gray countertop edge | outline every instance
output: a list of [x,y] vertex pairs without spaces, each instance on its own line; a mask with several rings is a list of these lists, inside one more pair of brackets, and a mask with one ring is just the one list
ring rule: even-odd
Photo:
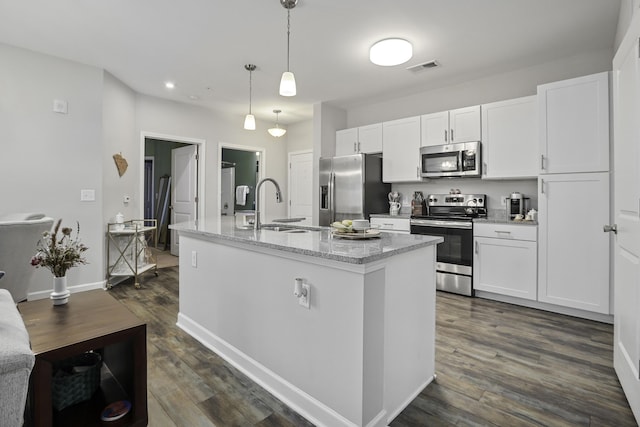
[[[397,255],[432,245],[435,245],[443,241],[443,237],[427,236],[421,236],[429,239],[419,243],[414,243],[408,246],[396,248],[375,254],[363,256],[350,256],[294,247],[247,239],[242,237],[233,236],[209,231],[192,229],[178,225],[169,227],[176,230],[180,233],[183,233],[200,236],[204,236],[213,241],[226,241],[243,244],[249,246],[255,246],[319,258],[353,264],[366,264]],[[381,239],[386,238],[397,237],[389,233],[382,232]],[[350,242],[345,240],[345,243]]]

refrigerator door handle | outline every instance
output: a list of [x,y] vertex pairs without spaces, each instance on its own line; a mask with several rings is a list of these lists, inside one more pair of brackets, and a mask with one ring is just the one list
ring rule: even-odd
[[328,190],[329,194],[329,200],[328,200],[330,216],[330,223],[333,223],[335,220],[334,199],[335,197],[335,174],[331,171],[328,186],[329,186]]

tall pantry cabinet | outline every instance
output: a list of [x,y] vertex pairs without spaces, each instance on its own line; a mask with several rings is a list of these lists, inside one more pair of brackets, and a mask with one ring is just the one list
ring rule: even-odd
[[604,314],[610,314],[609,253],[609,235],[604,233],[602,227],[609,222],[610,191],[609,182],[609,74],[605,72],[597,74],[538,86],[538,105],[540,153],[540,168],[538,181],[539,227],[538,301]]

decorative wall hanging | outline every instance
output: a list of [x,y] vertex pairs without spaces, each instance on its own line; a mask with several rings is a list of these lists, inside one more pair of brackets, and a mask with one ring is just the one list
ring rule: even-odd
[[120,177],[122,177],[126,171],[128,167],[128,164],[126,160],[121,154],[122,153],[118,153],[113,155],[114,160]]

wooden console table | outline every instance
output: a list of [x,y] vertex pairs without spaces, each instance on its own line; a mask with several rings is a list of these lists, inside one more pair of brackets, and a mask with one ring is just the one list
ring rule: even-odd
[[[35,365],[31,375],[27,418],[33,426],[100,426],[107,425],[146,426],[148,422],[147,398],[146,325],[123,305],[102,289],[72,294],[67,305],[54,306],[49,299],[31,301],[17,304],[30,337],[32,349],[36,356]],[[52,409],[51,386],[54,363],[90,350],[101,352],[103,363],[100,388],[89,401],[73,405],[58,412]],[[104,424],[100,419],[101,411],[108,403],[126,398],[133,404],[130,412],[124,419]]]

